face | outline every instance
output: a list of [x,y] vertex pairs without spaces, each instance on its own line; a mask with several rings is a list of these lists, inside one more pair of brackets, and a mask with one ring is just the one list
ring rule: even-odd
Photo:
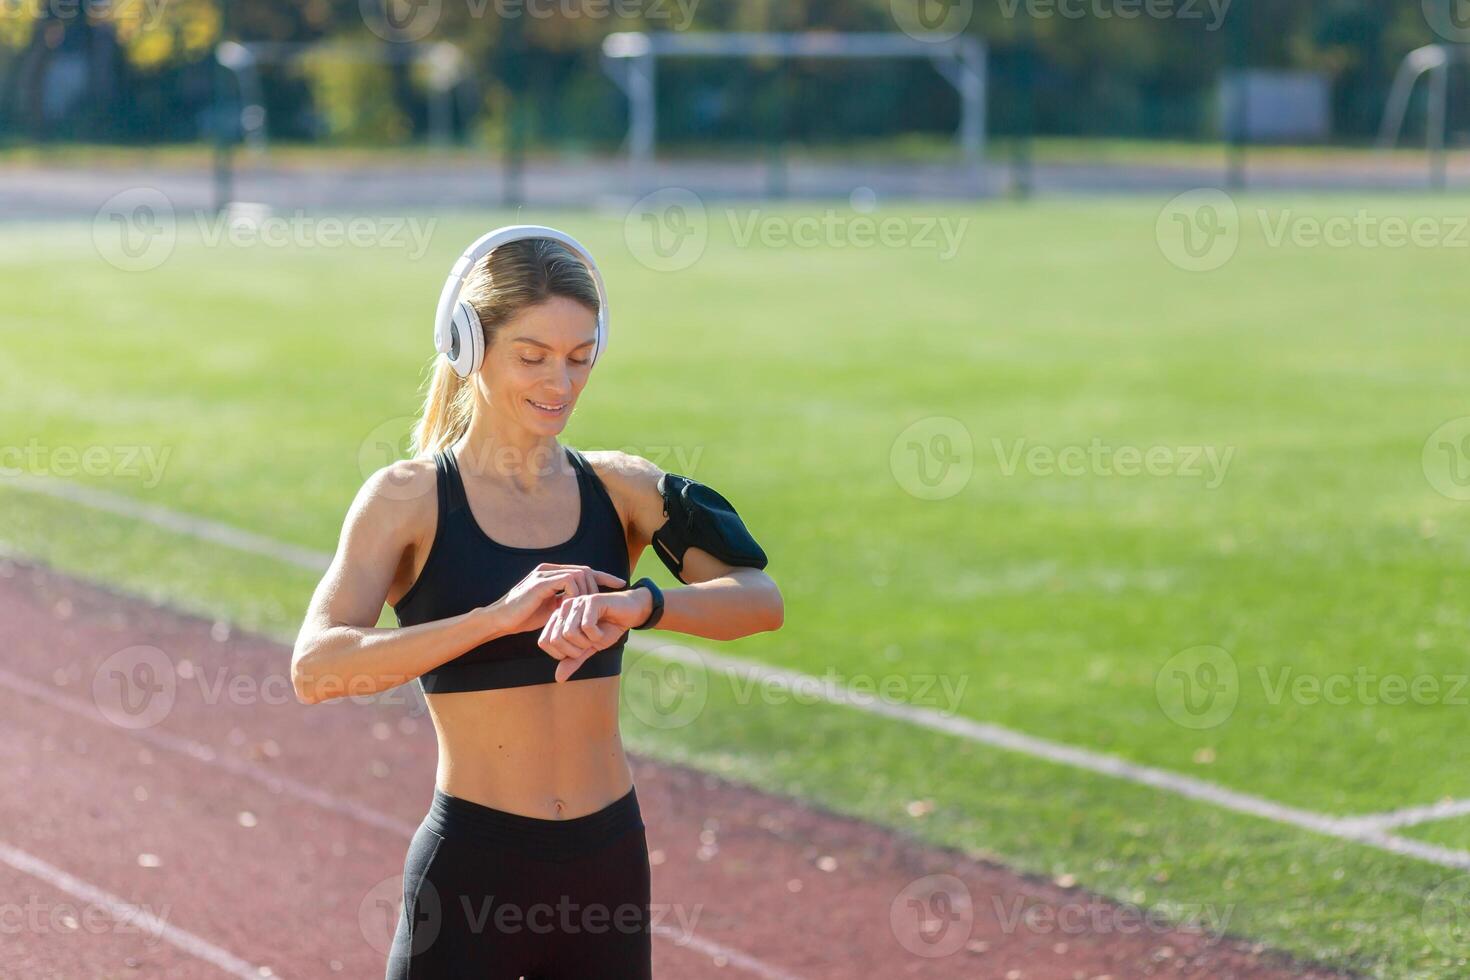
[[554,436],[562,431],[589,376],[596,339],[597,318],[588,308],[572,300],[558,296],[523,311],[520,315],[502,325],[486,353],[482,376],[488,387],[491,400],[503,418],[516,420],[535,433]]

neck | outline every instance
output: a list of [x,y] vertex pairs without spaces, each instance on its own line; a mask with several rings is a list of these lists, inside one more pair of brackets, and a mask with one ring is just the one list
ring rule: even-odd
[[510,485],[520,490],[533,492],[566,465],[564,451],[555,436],[533,433],[520,426],[504,424],[493,412],[476,410],[466,432],[456,444],[462,471]]

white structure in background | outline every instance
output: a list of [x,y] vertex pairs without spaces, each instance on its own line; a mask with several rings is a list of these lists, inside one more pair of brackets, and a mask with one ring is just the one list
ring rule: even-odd
[[1253,142],[1281,143],[1325,141],[1331,133],[1331,87],[1328,77],[1320,72],[1250,69],[1223,73],[1217,94],[1222,134],[1226,139]]
[[629,130],[626,142],[629,162],[635,172],[640,172],[653,163],[657,126],[656,99],[656,64],[661,57],[762,57],[865,59],[928,58],[961,95],[962,109],[957,135],[966,166],[978,168],[983,158],[986,127],[986,48],[977,38],[964,36],[932,41],[901,33],[753,33],[749,32],[661,33],[622,32],[609,35],[602,44],[603,69],[628,97],[630,108]]
[[1435,186],[1444,186],[1446,166],[1445,154],[1448,120],[1449,74],[1454,63],[1466,60],[1470,50],[1460,45],[1436,44],[1419,48],[1409,53],[1402,62],[1388,97],[1378,141],[1380,150],[1390,149],[1397,143],[1405,124],[1414,90],[1420,78],[1428,74],[1428,98],[1426,108],[1426,147],[1430,156],[1431,178]]
[[430,91],[429,108],[430,140],[436,145],[448,145],[452,140],[452,113],[454,93],[470,77],[464,52],[456,45],[446,42],[427,44],[396,44],[321,42],[246,42],[224,41],[216,49],[216,61],[236,77],[241,105],[240,122],[245,143],[256,153],[263,153],[267,145],[267,117],[258,68],[259,64],[288,64],[309,56],[324,56],[351,62],[391,63],[405,61],[419,62],[426,66]]

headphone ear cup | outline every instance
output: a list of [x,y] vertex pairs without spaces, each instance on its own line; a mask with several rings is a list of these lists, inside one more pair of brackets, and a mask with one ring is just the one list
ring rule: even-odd
[[456,306],[451,320],[450,337],[450,349],[445,355],[457,375],[463,379],[478,371],[483,361],[484,351],[483,331],[477,313],[468,301],[460,300]]

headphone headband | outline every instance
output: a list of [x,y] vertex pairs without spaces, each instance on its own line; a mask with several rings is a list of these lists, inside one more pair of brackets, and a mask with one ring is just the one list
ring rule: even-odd
[[549,227],[537,225],[511,225],[496,229],[480,237],[465,250],[454,264],[442,289],[436,310],[434,332],[436,351],[449,357],[457,372],[464,376],[478,368],[483,354],[481,337],[465,337],[462,331],[472,329],[478,334],[479,323],[469,303],[457,300],[468,273],[486,256],[502,245],[514,241],[537,238],[552,239],[568,247],[585,263],[593,278],[599,301],[596,339],[591,360],[594,365],[608,343],[608,307],[606,290],[598,267],[588,250],[570,235]]

